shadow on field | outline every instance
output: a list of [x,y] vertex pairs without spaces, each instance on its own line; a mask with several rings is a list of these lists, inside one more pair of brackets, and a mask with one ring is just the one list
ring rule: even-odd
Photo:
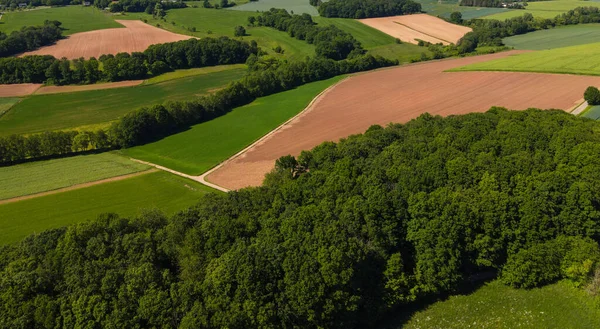
[[447,300],[450,296],[463,295],[470,295],[487,283],[496,279],[498,273],[494,272],[485,272],[473,275],[463,282],[457,290],[451,292],[423,298],[417,302],[405,305],[402,305],[388,312],[373,329],[398,329],[403,328],[410,319],[418,312],[425,310],[434,303]]

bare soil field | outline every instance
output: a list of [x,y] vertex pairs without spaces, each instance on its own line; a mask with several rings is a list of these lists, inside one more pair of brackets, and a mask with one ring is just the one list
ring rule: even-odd
[[439,18],[424,14],[415,14],[413,15],[407,15],[388,17],[362,19],[358,20],[362,23],[403,41],[415,44],[419,43],[416,39],[424,40],[433,43],[443,43],[441,44],[457,43],[457,41],[473,29],[466,27],[449,23]]
[[43,85],[39,84],[0,84],[0,97],[18,97],[30,95]]
[[118,88],[136,86],[142,84],[145,80],[129,80],[125,81],[106,83],[86,85],[50,86],[44,86],[38,89],[35,93],[37,95],[75,92],[84,91],[97,90]]
[[588,86],[600,84],[600,77],[572,75],[508,72],[443,72],[454,67],[505,57],[519,52],[512,51],[497,54],[421,63],[356,75],[339,83],[303,114],[263,141],[208,175],[207,180],[215,184],[231,189],[260,185],[266,173],[272,169],[277,158],[288,154],[297,155],[303,150],[310,149],[326,141],[337,141],[352,134],[362,133],[373,124],[387,125],[392,122],[404,123],[426,112],[444,116],[486,111],[493,106],[501,106],[516,110],[522,110],[532,107],[547,109],[571,109]]
[[156,44],[172,42],[188,39],[192,37],[166,31],[139,21],[131,20],[116,20],[126,28],[114,28],[78,33],[74,34],[63,40],[59,40],[56,44],[33,51],[22,54],[21,56],[30,55],[51,55],[57,58],[67,57],[68,59],[98,57],[103,54],[116,54],[120,52],[140,52],[145,50],[151,45]]

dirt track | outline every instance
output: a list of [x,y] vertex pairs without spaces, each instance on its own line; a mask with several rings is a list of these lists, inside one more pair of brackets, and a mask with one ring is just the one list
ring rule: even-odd
[[266,140],[212,173],[206,180],[229,189],[237,189],[248,186],[257,186],[261,184],[265,174],[272,169],[276,159],[287,154],[298,155],[301,150],[310,149],[325,141],[335,141],[352,134],[362,133],[373,124],[385,125],[391,122],[406,122],[425,112],[443,116],[485,111],[494,106],[502,106],[516,110],[523,110],[531,107],[568,109],[573,107],[588,86],[600,84],[600,77],[548,74],[500,72],[442,72],[451,68],[508,56],[517,52],[503,53],[411,65],[357,75],[341,82],[304,115],[293,121]]
[[0,84],[0,97],[20,97],[29,95],[36,91],[36,90],[42,86],[41,84]]
[[98,57],[103,54],[116,54],[120,52],[140,52],[145,50],[151,45],[156,44],[172,42],[188,39],[192,37],[169,32],[136,20],[117,20],[117,22],[125,26],[125,28],[114,28],[78,33],[72,35],[65,39],[59,41],[54,45],[43,47],[37,50],[22,54],[21,56],[30,55],[51,55],[57,58],[67,57],[68,59]]
[[364,19],[358,20],[362,23],[403,41],[416,44],[419,42],[414,39],[419,39],[433,43],[438,43],[440,42],[444,44],[455,43],[467,33],[473,30],[470,28],[449,23],[439,18],[424,14],[407,15]]

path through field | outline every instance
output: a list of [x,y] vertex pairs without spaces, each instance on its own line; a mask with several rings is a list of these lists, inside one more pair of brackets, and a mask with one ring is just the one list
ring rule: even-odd
[[28,83],[26,84],[0,84],[0,97],[20,97],[29,95],[33,93],[43,85],[41,84],[34,84]]
[[170,32],[147,24],[141,21],[131,20],[115,20],[126,28],[115,28],[98,30],[73,34],[65,39],[59,40],[56,44],[33,51],[22,54],[21,56],[30,55],[51,55],[57,58],[65,57],[69,59],[97,57],[103,54],[116,54],[120,52],[141,52],[147,49],[150,45],[185,40],[193,37]]
[[505,57],[519,52],[513,51],[496,54],[416,64],[356,75],[339,83],[311,109],[260,143],[207,176],[207,181],[231,189],[260,185],[266,173],[272,169],[276,159],[287,154],[297,155],[303,150],[308,150],[325,141],[337,141],[352,134],[362,133],[373,124],[386,125],[391,122],[404,123],[426,112],[444,116],[486,111],[493,106],[502,106],[515,110],[522,110],[532,107],[547,109],[551,108],[564,109],[572,108],[589,85],[599,85],[600,77],[569,75],[510,72],[443,72],[454,67]]

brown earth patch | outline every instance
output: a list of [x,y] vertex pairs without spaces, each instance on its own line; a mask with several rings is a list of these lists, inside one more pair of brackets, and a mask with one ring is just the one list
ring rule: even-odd
[[36,90],[42,86],[41,84],[0,84],[0,97],[20,97],[29,95],[36,91]]
[[410,43],[417,44],[416,38],[433,43],[441,43],[446,44],[453,43],[457,43],[457,41],[473,29],[466,27],[449,23],[439,18],[424,14],[414,14],[412,15],[406,15],[387,17],[362,19],[358,21],[364,24],[374,28],[391,36]]
[[287,154],[297,155],[303,150],[310,149],[326,141],[337,141],[352,134],[362,133],[373,124],[387,125],[392,122],[404,123],[426,112],[444,116],[486,111],[493,106],[501,106],[516,110],[522,110],[532,107],[547,109],[551,108],[570,109],[588,86],[600,84],[600,77],[569,75],[508,72],[443,72],[456,67],[501,58],[518,52],[512,51],[496,54],[415,64],[356,75],[341,82],[314,104],[314,108],[294,120],[262,142],[208,175],[206,180],[229,189],[237,189],[248,186],[257,186],[261,184],[265,174],[271,170],[276,159]]
[[60,193],[102,184],[111,182],[118,181],[158,171],[159,170],[153,168],[148,170],[104,179],[91,182],[74,185],[67,187],[44,192],[37,193],[23,196],[0,200],[0,205],[21,201],[54,194]]
[[89,85],[49,86],[45,86],[38,89],[35,93],[37,95],[75,92],[84,91],[97,90],[118,88],[136,86],[142,84],[145,80],[129,80],[127,81],[113,82],[109,83],[93,84]]
[[57,58],[67,57],[68,59],[98,57],[104,54],[116,54],[120,52],[140,52],[146,50],[150,45],[164,43],[173,42],[192,38],[192,37],[169,32],[145,23],[141,21],[131,20],[115,20],[126,28],[115,28],[92,31],[73,34],[65,39],[59,40],[56,44],[33,51],[22,54],[21,56],[30,55],[51,55]]

